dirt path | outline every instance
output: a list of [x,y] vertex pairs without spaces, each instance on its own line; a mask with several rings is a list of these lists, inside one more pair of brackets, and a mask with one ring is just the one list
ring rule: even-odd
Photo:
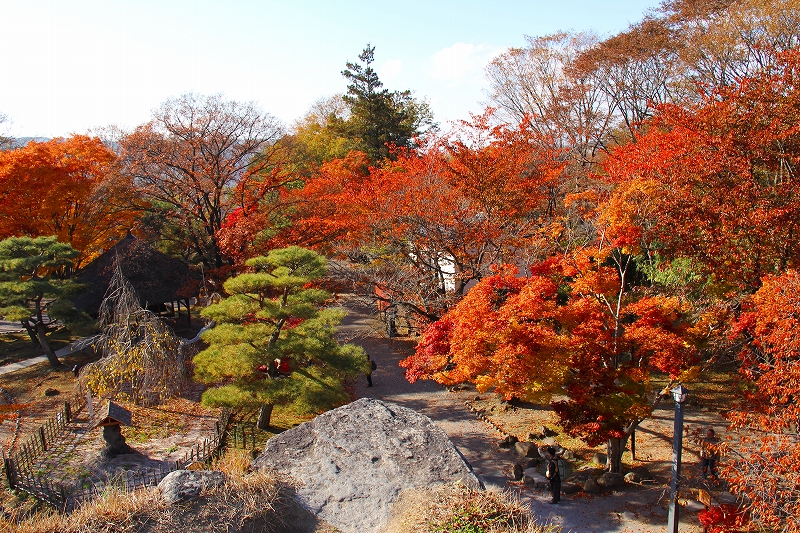
[[[517,459],[514,453],[497,447],[503,435],[488,423],[478,420],[463,404],[475,398],[475,391],[451,392],[435,383],[427,381],[411,384],[406,381],[398,362],[413,351],[414,341],[407,339],[387,339],[380,329],[380,323],[372,318],[368,309],[351,302],[347,304],[348,314],[341,327],[341,335],[364,348],[379,365],[373,376],[374,387],[368,388],[365,377],[356,383],[356,394],[360,397],[370,397],[397,403],[427,415],[446,432],[486,485],[514,491],[529,504],[534,515],[562,526],[565,532],[626,532],[639,533],[663,531],[667,524],[666,502],[668,498],[667,478],[657,474],[659,483],[644,487],[637,487],[595,497],[586,495],[564,496],[558,506],[549,506],[549,494],[545,491],[534,492],[509,478],[510,467]],[[669,466],[672,427],[671,412],[663,408],[640,431],[638,444],[643,455],[647,455],[656,474]],[[682,510],[680,518],[681,532],[686,533],[701,532],[696,512]],[[687,413],[686,423],[708,423],[702,416]],[[695,462],[690,453],[684,452],[688,467]]]

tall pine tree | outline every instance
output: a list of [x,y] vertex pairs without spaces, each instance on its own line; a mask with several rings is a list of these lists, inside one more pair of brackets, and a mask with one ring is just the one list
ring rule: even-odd
[[390,92],[386,89],[382,89],[383,85],[373,67],[375,47],[368,45],[359,56],[359,63],[346,62],[346,69],[341,73],[349,82],[347,94],[342,98],[350,107],[349,119],[339,124],[345,136],[353,140],[358,149],[367,153],[371,160],[376,162],[387,158],[390,154],[387,144],[402,147],[412,147],[414,138],[433,126],[432,116],[427,103],[415,100],[409,90]]

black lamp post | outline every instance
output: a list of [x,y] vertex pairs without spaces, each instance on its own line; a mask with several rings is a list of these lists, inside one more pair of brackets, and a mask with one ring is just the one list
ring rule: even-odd
[[678,385],[670,391],[675,403],[674,431],[673,450],[672,473],[670,488],[670,497],[668,519],[668,533],[678,533],[678,488],[681,466],[683,423],[684,405],[689,391],[682,385]]

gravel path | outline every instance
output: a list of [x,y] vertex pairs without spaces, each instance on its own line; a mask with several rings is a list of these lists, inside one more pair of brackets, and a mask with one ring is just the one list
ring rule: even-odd
[[[586,495],[564,496],[558,506],[549,506],[549,494],[545,491],[534,492],[510,481],[508,473],[515,459],[513,453],[496,447],[503,436],[490,425],[477,419],[464,405],[464,401],[474,396],[476,392],[452,392],[431,381],[421,381],[412,385],[405,380],[403,370],[397,363],[413,351],[414,341],[405,339],[388,339],[379,328],[381,324],[372,317],[369,309],[351,301],[347,305],[348,314],[340,328],[340,336],[363,347],[379,366],[373,373],[373,387],[367,387],[366,378],[359,379],[354,389],[358,397],[370,397],[397,403],[415,410],[429,417],[446,432],[486,485],[514,491],[531,507],[532,513],[541,520],[561,525],[564,531],[579,533],[621,532],[642,533],[663,531],[667,524],[667,513],[663,504],[667,498],[666,487],[660,484],[645,488],[628,489],[596,497]],[[681,514],[680,524],[682,533],[697,533],[701,531],[695,512]]]

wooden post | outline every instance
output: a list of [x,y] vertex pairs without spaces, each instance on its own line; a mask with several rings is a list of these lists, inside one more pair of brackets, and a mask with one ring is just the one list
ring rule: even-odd
[[40,426],[39,431],[39,435],[43,451],[47,451],[47,447],[45,437],[45,433],[44,426]]
[[632,460],[636,460],[636,430],[635,427],[631,433],[631,448]]
[[71,407],[69,402],[65,400],[64,405],[64,414],[66,423],[69,423],[71,419]]
[[13,490],[16,486],[14,473],[12,459],[4,456],[4,464],[6,476],[7,480],[8,480],[9,488]]
[[93,411],[92,400],[91,391],[88,389],[86,395],[87,397],[88,414],[89,420],[91,422],[93,418]]

